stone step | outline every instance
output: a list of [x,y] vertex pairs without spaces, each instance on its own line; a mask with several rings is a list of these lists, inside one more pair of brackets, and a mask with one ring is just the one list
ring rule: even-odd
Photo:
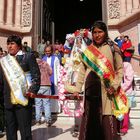
[[136,94],[135,95],[136,102],[140,102],[140,95]]
[[137,101],[136,99],[136,107],[130,109],[133,110],[140,109],[140,101]]
[[134,126],[135,124],[135,126],[140,124],[140,118],[135,117],[135,116],[131,117],[130,116],[130,121]]
[[63,124],[67,124],[66,123],[70,124],[74,124],[74,117],[68,115],[63,112],[62,113],[56,114],[52,114],[52,118],[55,119]]
[[[70,124],[74,124],[75,118],[70,116],[69,116],[63,112],[62,113],[56,114],[52,114],[52,118],[57,120],[58,121],[62,123],[60,124],[67,124],[65,123]],[[135,109],[136,110],[130,111],[130,122],[134,125],[140,124],[140,108],[139,110]]]
[[135,108],[131,108],[130,115],[130,119],[134,119],[132,120],[137,119],[138,122],[140,118],[140,93],[139,95],[140,91],[136,91],[136,92],[135,96],[136,100],[137,103]]
[[131,109],[130,113],[130,117],[133,116],[140,117],[140,109],[132,109],[134,110]]

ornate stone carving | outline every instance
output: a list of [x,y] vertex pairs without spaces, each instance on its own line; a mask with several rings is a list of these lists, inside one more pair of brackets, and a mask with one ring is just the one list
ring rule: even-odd
[[108,5],[108,9],[109,11],[108,16],[109,14],[109,19],[119,19],[120,17],[120,0],[109,0]]
[[22,25],[23,27],[27,27],[31,26],[31,25],[32,21],[31,23],[32,17],[32,0],[22,0]]

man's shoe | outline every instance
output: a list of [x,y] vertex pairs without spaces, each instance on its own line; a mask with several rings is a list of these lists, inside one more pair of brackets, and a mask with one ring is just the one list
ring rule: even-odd
[[78,137],[79,136],[79,132],[73,132],[72,135],[74,137]]
[[50,119],[49,121],[46,121],[46,126],[49,127],[53,124],[52,123]]
[[3,130],[0,130],[0,138],[6,134],[7,133]]
[[127,132],[122,132],[118,133],[118,135],[123,136],[127,134]]
[[123,136],[127,134],[127,132],[121,132],[120,135]]
[[42,124],[41,123],[40,121],[36,121],[36,125],[38,126]]

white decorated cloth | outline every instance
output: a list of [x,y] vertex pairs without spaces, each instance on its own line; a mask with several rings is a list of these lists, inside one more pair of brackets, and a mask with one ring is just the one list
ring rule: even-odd
[[22,69],[16,60],[15,57],[14,57],[9,54],[4,57],[0,59],[0,62],[6,78],[8,82],[11,89],[11,102],[14,104],[20,104],[24,106],[26,106],[28,104],[28,100],[23,94],[27,93],[28,87],[27,81],[25,75]]

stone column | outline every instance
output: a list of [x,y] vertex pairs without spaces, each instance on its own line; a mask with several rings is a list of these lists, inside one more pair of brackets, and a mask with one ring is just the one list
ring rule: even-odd
[[121,10],[120,14],[121,12],[121,18],[124,18],[126,15],[126,0],[120,0],[120,7],[121,5],[120,12]]
[[13,24],[12,20],[13,16],[13,0],[7,0],[7,13],[6,24],[8,25],[12,25]]
[[138,43],[140,43],[140,24],[138,24]]
[[20,26],[21,24],[21,0],[16,0],[15,13],[15,26]]
[[4,23],[4,17],[3,19],[4,13],[4,0],[1,0],[0,9],[0,23]]
[[102,6],[102,19],[107,25],[108,18],[107,13],[108,15],[108,11],[107,6],[108,0],[102,0],[102,4],[101,2]]
[[52,44],[54,44],[55,40],[55,24],[52,20],[51,24],[52,36]]
[[132,11],[132,4],[133,6],[132,0],[127,0],[127,14],[130,14]]
[[41,33],[41,40],[43,37],[43,31],[42,33],[43,27],[43,0],[40,1],[41,9],[41,19],[40,26],[41,24],[40,28],[41,30],[40,29]]
[[138,0],[133,0],[133,11],[138,11],[139,9],[140,1]]

